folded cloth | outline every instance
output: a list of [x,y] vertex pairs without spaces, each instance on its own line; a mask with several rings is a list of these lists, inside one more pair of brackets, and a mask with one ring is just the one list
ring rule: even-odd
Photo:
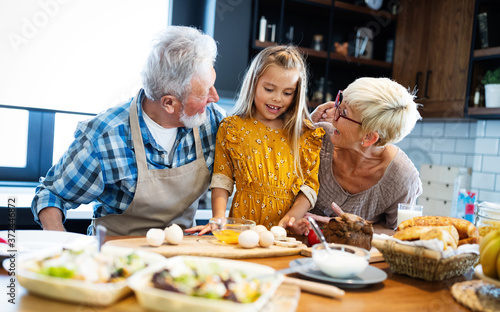
[[464,253],[470,253],[479,254],[479,244],[465,244],[460,246],[456,249],[449,248],[444,251],[444,243],[440,240],[436,239],[426,240],[404,241],[395,238],[386,234],[373,234],[373,239],[386,240],[391,240],[403,245],[419,247],[422,247],[440,252],[442,257],[446,258]]

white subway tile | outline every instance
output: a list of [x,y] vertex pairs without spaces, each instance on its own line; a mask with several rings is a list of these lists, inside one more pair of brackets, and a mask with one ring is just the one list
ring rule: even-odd
[[485,120],[478,120],[476,126],[476,137],[483,137],[485,136],[485,132],[486,122]]
[[499,146],[499,139],[482,138],[478,138],[476,139],[475,152],[477,154],[483,154],[496,155],[498,154]]
[[484,190],[480,190],[478,196],[478,200],[481,201],[487,201],[491,202],[500,203],[500,192],[496,192]]
[[473,170],[474,171],[480,172],[481,170],[482,160],[482,156],[478,155],[468,155],[467,158],[467,167],[471,167]]
[[456,139],[446,138],[436,138],[432,140],[432,146],[431,148],[433,152],[453,152],[455,151]]
[[412,139],[407,137],[401,141],[395,144],[404,151],[405,150],[409,148],[410,148]]
[[487,190],[494,190],[495,186],[495,179],[496,175],[494,174],[477,172],[473,172],[472,174],[471,187]]
[[406,150],[405,151],[405,152],[411,161],[412,161],[416,168],[421,168],[419,167],[423,164],[428,164],[432,163],[427,151],[421,149],[415,148],[411,148]]
[[450,123],[445,123],[444,134],[445,137],[458,137],[465,138],[469,137],[469,122],[448,122]]
[[482,167],[481,171],[485,172],[489,172],[500,173],[500,157],[498,156],[483,156]]
[[411,143],[411,147],[414,148],[418,148],[427,151],[431,150],[432,146],[432,139],[428,138],[421,138],[419,139],[412,139]]
[[486,121],[486,125],[485,136],[488,137],[496,137],[496,138],[500,137],[500,120],[488,120]]
[[470,138],[475,138],[477,135],[477,121],[474,121],[469,124],[469,132]]
[[429,136],[434,138],[439,137],[443,137],[444,135],[444,123],[442,122],[430,122],[426,123],[422,123],[422,136]]
[[419,121],[415,124],[413,131],[412,129],[411,134],[414,136],[421,136],[422,130],[422,123],[423,122]]
[[495,191],[500,192],[500,176],[498,173],[496,176],[496,182]]
[[442,165],[458,167],[462,167],[466,166],[466,155],[450,154],[443,153],[442,156]]
[[442,163],[442,154],[440,153],[428,153],[429,158],[430,156],[431,162],[432,164],[441,165]]
[[475,144],[476,140],[474,139],[457,139],[456,142],[455,151],[459,153],[474,154],[475,150]]

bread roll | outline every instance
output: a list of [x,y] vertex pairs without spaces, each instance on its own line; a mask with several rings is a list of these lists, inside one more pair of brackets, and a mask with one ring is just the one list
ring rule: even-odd
[[415,217],[411,219],[405,221],[400,224],[397,229],[399,231],[409,227],[418,226],[439,226],[452,225],[458,230],[459,240],[462,240],[474,237],[479,237],[479,233],[476,227],[470,222],[466,220],[458,218],[447,217],[441,216],[423,216],[419,217]]
[[444,242],[444,250],[449,246],[456,249],[458,245],[458,238],[459,236],[456,228],[451,225],[446,226],[416,226],[408,227],[403,230],[396,232],[393,237],[402,240],[410,241],[413,240],[428,240],[436,238]]

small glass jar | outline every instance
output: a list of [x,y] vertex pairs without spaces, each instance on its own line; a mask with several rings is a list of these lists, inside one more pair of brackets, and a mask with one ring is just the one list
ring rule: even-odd
[[476,205],[476,212],[475,225],[478,229],[480,236],[484,237],[489,231],[496,229],[500,229],[500,204],[489,202],[484,201]]

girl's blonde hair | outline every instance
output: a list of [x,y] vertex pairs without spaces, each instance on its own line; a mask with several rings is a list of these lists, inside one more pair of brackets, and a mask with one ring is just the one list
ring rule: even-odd
[[284,121],[284,129],[288,136],[291,143],[294,157],[294,166],[298,175],[303,179],[303,175],[300,163],[299,139],[303,132],[304,128],[314,129],[307,107],[306,97],[307,89],[307,69],[303,57],[295,46],[279,46],[269,47],[261,51],[252,61],[245,75],[238,98],[235,105],[234,114],[243,118],[252,118],[255,112],[255,107],[254,102],[256,86],[259,79],[269,66],[276,66],[285,70],[298,70],[299,77],[294,97],[291,104],[288,109],[281,117]]
[[379,140],[373,145],[378,146],[384,146],[391,143],[396,143],[400,141],[411,132],[417,122],[421,117],[417,109],[419,105],[414,102],[415,94],[393,80],[386,78],[379,78],[363,77],[356,80],[349,85],[343,92],[343,100],[348,102],[350,108],[359,113],[362,124],[361,131],[376,132],[379,134]]

